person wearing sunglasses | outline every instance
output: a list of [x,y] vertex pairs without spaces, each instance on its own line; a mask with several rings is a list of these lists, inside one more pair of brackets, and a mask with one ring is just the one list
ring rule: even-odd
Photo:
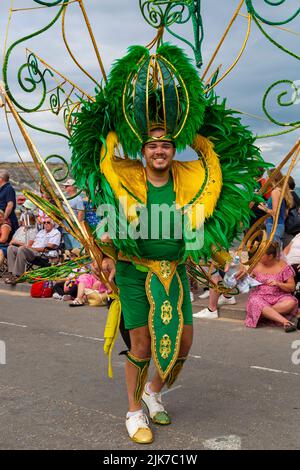
[[27,262],[32,262],[37,257],[41,256],[43,254],[50,258],[54,258],[58,256],[57,249],[59,247],[61,240],[61,235],[59,231],[55,226],[54,222],[48,217],[44,220],[43,226],[44,228],[38,232],[34,240],[29,241],[28,245],[18,246],[13,245],[9,246],[7,254],[8,268],[8,276],[5,280],[6,283],[14,285],[18,277],[22,275],[25,271]]

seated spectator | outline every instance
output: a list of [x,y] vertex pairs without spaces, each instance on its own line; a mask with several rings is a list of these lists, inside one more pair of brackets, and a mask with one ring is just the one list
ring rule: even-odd
[[[283,251],[287,263],[292,266],[296,274],[295,278],[295,282],[298,283],[300,282],[300,234],[297,234],[292,240],[289,244]],[[298,305],[300,305],[300,293],[298,289],[295,294],[296,297],[298,301]]]
[[55,283],[53,290],[53,299],[66,301],[76,299],[77,295],[78,286],[75,279],[71,278],[64,281],[59,281]]
[[4,219],[4,211],[0,209],[0,266],[3,264],[4,260],[7,255],[7,249],[11,235],[12,230],[11,223],[7,220]]
[[14,234],[12,239],[9,244],[11,245],[18,246],[28,246],[31,241],[33,242],[35,239],[38,232],[36,225],[36,219],[35,215],[31,212],[26,217],[26,225],[25,223],[20,226]]
[[25,271],[27,262],[32,262],[37,257],[43,254],[50,258],[54,258],[58,257],[57,249],[59,246],[61,239],[61,233],[54,227],[54,223],[48,216],[44,223],[44,228],[38,232],[34,240],[29,241],[28,245],[21,246],[9,245],[7,254],[8,266],[8,278],[4,281],[8,284],[15,284],[18,277],[22,275]]
[[76,279],[78,286],[77,296],[74,300],[70,305],[70,307],[74,307],[83,306],[86,302],[94,306],[106,305],[108,297],[105,285],[100,281],[100,274],[98,266],[95,260],[91,265],[91,273],[87,273],[80,276]]
[[279,258],[279,244],[276,242],[272,242],[266,252],[261,258],[252,274],[261,285],[254,288],[249,295],[247,305],[247,314],[245,323],[247,327],[255,328],[261,319],[267,319],[283,326],[285,332],[291,332],[296,330],[296,325],[290,320],[298,314],[298,304],[297,299],[291,294],[295,291],[294,270],[284,260]]
[[26,226],[30,225],[29,219],[31,215],[34,215],[35,217],[34,211],[36,208],[36,207],[31,201],[27,199],[24,203],[22,213],[19,219],[19,222],[21,226]]

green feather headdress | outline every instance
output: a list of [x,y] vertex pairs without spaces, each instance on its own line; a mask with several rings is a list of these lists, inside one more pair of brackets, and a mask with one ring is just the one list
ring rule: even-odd
[[109,113],[112,118],[112,122],[124,151],[128,156],[134,158],[140,153],[142,145],[148,141],[153,124],[165,130],[162,140],[172,140],[178,150],[182,150],[192,143],[196,133],[203,122],[205,103],[202,83],[196,71],[188,58],[180,48],[169,44],[163,44],[152,56],[147,48],[140,46],[131,46],[126,56],[116,62],[110,74],[106,91]]

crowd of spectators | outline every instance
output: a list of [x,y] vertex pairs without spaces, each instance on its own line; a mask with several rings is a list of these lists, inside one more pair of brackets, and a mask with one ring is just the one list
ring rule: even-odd
[[[252,207],[254,213],[253,224],[264,214],[270,215],[265,222],[268,236],[274,232],[274,240],[259,261],[252,274],[258,285],[252,289],[248,297],[246,309],[246,326],[254,328],[263,322],[270,321],[282,326],[286,332],[295,331],[300,325],[298,317],[298,293],[296,287],[300,282],[300,200],[295,190],[295,183],[292,177],[289,178],[288,187],[284,188],[283,184],[284,178],[280,172],[275,175],[272,185],[265,195],[265,202]],[[31,264],[41,266],[57,263],[67,257],[78,256],[82,251],[82,247],[78,241],[66,231],[57,226],[47,215],[21,194],[17,198],[14,189],[9,181],[9,173],[5,170],[0,170],[0,267],[6,260],[7,264],[6,284],[14,285]],[[69,278],[57,283],[54,287],[53,298],[60,300],[69,300],[72,307],[91,305],[105,305],[109,299],[107,289],[100,279],[100,275],[96,262],[77,275],[72,273]],[[95,211],[77,190],[74,180],[70,178],[62,185],[69,203],[65,205],[66,211],[72,210],[80,221],[87,220],[92,227],[96,226],[98,221]],[[218,318],[218,306],[226,304],[236,305],[236,298],[228,294],[219,295],[217,291],[211,289],[198,297],[209,297],[209,307],[193,315],[197,318]],[[212,277],[215,283],[221,282],[225,272],[216,270]],[[42,197],[51,202],[50,195],[41,184],[39,190]],[[273,216],[279,211],[277,227],[273,229]],[[264,185],[265,179],[261,178],[260,185]]]
[[[82,247],[78,241],[66,231],[57,226],[53,220],[43,211],[36,206],[22,194],[17,196],[13,187],[9,181],[9,173],[5,170],[0,170],[0,266],[6,262],[7,270],[5,277],[5,284],[15,285],[18,278],[31,267],[36,267],[52,265],[78,256],[82,252]],[[68,279],[62,283],[58,283],[54,290],[54,298],[61,300],[72,300],[71,306],[82,306],[86,303],[93,305],[104,305],[107,301],[107,293],[104,284],[100,282],[97,266],[92,263],[81,276]],[[96,227],[98,220],[95,211],[77,190],[74,179],[69,178],[62,186],[69,203],[64,206],[66,211],[72,210],[80,222],[87,218],[90,224]],[[42,184],[39,187],[40,196],[47,201],[52,202],[49,194]],[[58,293],[62,288],[62,294]]]
[[[264,323],[282,326],[287,333],[300,329],[300,319],[298,315],[300,296],[299,288],[300,284],[300,200],[295,190],[295,180],[290,176],[288,180],[288,185],[284,188],[284,177],[281,172],[277,172],[273,177],[272,185],[264,195],[265,202],[252,206],[253,214],[251,225],[255,224],[263,215],[270,215],[266,218],[265,225],[268,238],[273,233],[273,241],[259,261],[252,273],[252,277],[260,284],[252,288],[247,298],[245,323],[247,327],[254,328]],[[232,305],[236,304],[236,297],[229,294],[220,295],[215,289],[209,289],[198,296],[202,299],[209,298],[209,306],[194,314],[194,318],[213,319],[218,318],[218,308],[222,305],[227,304]],[[221,281],[225,273],[216,271],[213,275],[213,280],[216,284]],[[278,210],[278,224],[273,228],[274,216]],[[264,177],[259,181],[262,187],[266,181]],[[272,176],[273,170],[269,171]]]

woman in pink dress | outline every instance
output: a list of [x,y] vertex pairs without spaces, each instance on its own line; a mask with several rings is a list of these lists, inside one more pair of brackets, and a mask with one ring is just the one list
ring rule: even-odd
[[[80,275],[76,281],[78,287],[77,296],[69,306],[72,307],[76,307],[83,306],[89,300],[89,296],[93,297],[94,302],[92,303],[95,305],[106,305],[108,297],[106,286],[100,281],[100,274],[98,266],[95,260],[91,265],[91,272]],[[96,299],[95,297],[96,292]]]
[[282,326],[286,332],[291,332],[296,330],[296,325],[290,320],[298,314],[298,304],[297,299],[291,294],[295,290],[294,271],[284,260],[279,259],[279,246],[277,242],[273,242],[261,258],[252,275],[258,281],[262,284],[253,289],[249,295],[247,305],[247,313],[245,325],[254,329],[262,318],[273,321]]

